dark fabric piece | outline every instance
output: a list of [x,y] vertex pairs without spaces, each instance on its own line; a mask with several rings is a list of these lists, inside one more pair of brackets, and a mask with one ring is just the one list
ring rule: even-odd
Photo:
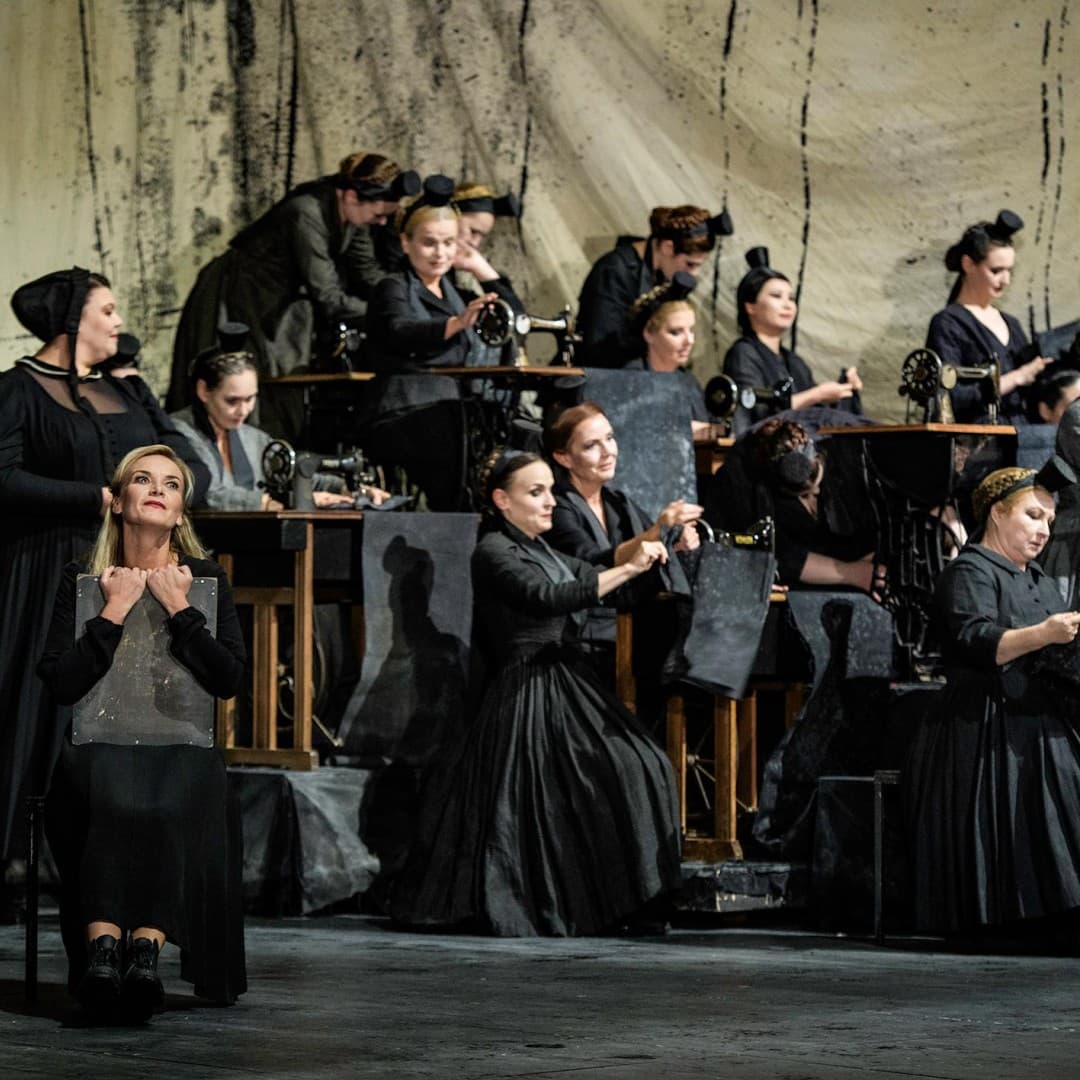
[[[943,362],[958,366],[973,366],[985,364],[992,357],[999,361],[1001,375],[1006,374],[1024,361],[1020,354],[1028,345],[1028,339],[1019,321],[1007,313],[1002,313],[1010,334],[1008,343],[1002,344],[995,334],[982,324],[962,304],[950,303],[947,307],[933,316],[928,329],[926,347],[937,353]],[[960,382],[949,392],[956,423],[976,422],[986,418],[987,403],[985,382]],[[1013,424],[1027,423],[1026,401],[1023,390],[1016,390],[1002,398],[998,415]]]
[[354,690],[338,731],[348,754],[423,765],[444,741],[452,741],[462,727],[473,607],[467,565],[475,540],[478,519],[474,515],[430,514],[390,514],[365,517],[362,544],[363,590],[365,601],[365,649],[360,680]]
[[[73,745],[65,738],[47,798],[46,831],[61,877],[61,926],[69,963],[69,988],[77,985],[85,962],[85,925],[95,919],[111,920],[127,930],[147,925],[161,929],[182,951],[182,974],[201,995],[227,1004],[245,990],[241,872],[242,842],[238,809],[228,790],[223,760],[217,750],[186,746]],[[92,619],[83,635],[75,640],[75,581],[79,566],[74,563],[65,568],[38,672],[59,705],[70,706],[107,671],[125,628],[98,626],[108,620]],[[218,587],[217,634],[212,637],[201,614],[190,607],[168,620],[173,651],[206,690],[220,697],[235,694],[243,675],[245,652],[227,579],[216,562],[184,558],[194,576],[217,578]],[[70,708],[61,708],[62,718],[70,718]]]
[[429,780],[417,843],[394,894],[393,911],[400,920],[419,925],[463,925],[502,936],[591,934],[609,927],[679,885],[678,815],[673,774],[665,756],[563,640],[574,628],[567,614],[596,602],[597,572],[589,564],[564,556],[575,580],[554,584],[535,558],[536,544],[509,527],[482,536],[472,560],[478,624],[496,668],[479,711],[469,726],[464,743]]
[[619,443],[619,485],[643,510],[648,520],[652,522],[669,502],[681,498],[691,502],[697,502],[695,463],[689,410],[676,382],[656,373],[588,369],[586,373],[585,395],[600,406],[611,422]]
[[[1048,575],[1053,578],[1063,597],[1067,611],[1080,608],[1080,483],[1066,487],[1058,493],[1056,515],[1050,539],[1038,561]],[[1066,409],[1058,426],[1055,444],[1056,453],[1075,469],[1080,469],[1080,399]]]
[[362,805],[374,776],[372,772],[360,769],[324,767],[309,773],[249,767],[228,769],[228,782],[242,810],[244,865],[243,881],[245,909],[249,914],[271,917],[296,916],[318,911],[368,891],[379,864],[358,833]]
[[693,372],[685,368],[679,368],[672,372],[654,372],[645,358],[640,357],[623,365],[624,371],[648,371],[654,374],[670,378],[678,388],[679,392],[685,399],[691,420],[706,423],[715,421],[706,406],[703,388]]
[[1033,564],[1023,572],[1008,560],[977,545],[968,545],[940,576],[937,592],[947,683],[938,707],[925,716],[912,749],[906,774],[917,924],[924,928],[948,932],[1055,914],[1080,906],[1080,713],[1075,692],[1063,693],[1059,681],[1038,674],[1037,657],[1033,654],[1001,667],[995,663],[996,648],[1004,631],[1036,624],[1064,607],[1054,584]]
[[[27,794],[43,792],[59,747],[60,735],[33,669],[44,647],[49,613],[64,565],[91,547],[99,527],[102,492],[123,455],[138,446],[156,443],[169,444],[194,469],[197,499],[204,494],[210,477],[190,445],[161,411],[148,388],[136,377],[118,381],[109,376],[95,380],[95,396],[117,411],[93,417],[71,404],[64,370],[34,361],[32,367],[20,365],[0,375],[0,643],[0,701],[5,705],[0,730],[0,861],[21,852],[23,845],[23,808]],[[62,389],[57,397],[47,391],[50,385]]]
[[191,396],[188,374],[198,353],[217,344],[217,328],[226,321],[242,322],[250,328],[250,341],[263,377],[283,375],[310,364],[312,331],[344,319],[363,318],[372,288],[387,270],[378,263],[368,229],[341,223],[337,207],[337,191],[333,177],[326,177],[293,190],[232,240],[229,250],[203,267],[184,305],[177,331],[167,404],[168,411],[176,411],[189,403]]
[[681,649],[686,664],[679,672],[679,679],[735,699],[742,697],[753,668],[769,606],[771,589],[775,573],[775,559],[771,552],[733,547],[725,544],[704,543],[694,562],[692,619],[687,637]]
[[870,597],[854,591],[839,592],[823,589],[794,589],[788,593],[788,604],[797,629],[811,651],[815,685],[820,681],[826,669],[830,655],[830,641],[825,631],[823,613],[826,605],[835,601],[850,605],[852,610],[844,671],[845,678],[870,678],[891,679],[897,676],[894,659],[895,640],[892,614]]
[[19,287],[12,297],[12,308],[20,323],[42,341],[48,343],[62,334],[76,332],[89,287],[89,271],[74,266],[70,269],[50,273]]
[[795,725],[788,731],[766,763],[759,798],[759,810],[753,826],[753,837],[774,856],[807,862],[810,857],[818,778],[826,773],[867,774],[878,768],[897,767],[887,754],[890,701],[889,681],[884,678],[851,678],[847,671],[854,653],[851,636],[854,607],[852,595],[835,594],[821,607],[821,620],[829,642],[828,661]]
[[651,268],[649,240],[645,239],[645,259],[639,256],[634,245],[641,237],[621,236],[615,248],[600,258],[590,270],[580,292],[576,328],[584,340],[577,358],[582,365],[594,368],[620,368],[641,353],[641,338],[632,331],[629,313],[635,300],[663,281],[663,276]]
[[[811,389],[816,383],[809,367],[798,354],[782,346],[780,355],[775,354],[756,335],[752,337],[741,337],[730,346],[724,358],[722,371],[733,379],[740,388],[770,389],[783,380],[792,379],[792,394]],[[739,405],[736,413],[735,430],[740,433],[776,412],[768,403],[761,403],[748,410]]]

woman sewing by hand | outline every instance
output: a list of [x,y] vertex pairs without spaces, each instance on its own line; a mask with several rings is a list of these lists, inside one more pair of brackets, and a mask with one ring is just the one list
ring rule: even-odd
[[[70,723],[47,797],[46,829],[61,876],[61,925],[69,962],[69,986],[94,1020],[117,1015],[144,1022],[165,1000],[156,962],[166,939],[181,947],[183,973],[200,995],[228,1004],[245,990],[239,812],[227,786],[223,758],[214,747],[178,740],[155,745],[131,736],[110,741],[108,730],[91,741],[75,741]],[[169,651],[208,694],[227,699],[237,692],[244,674],[245,652],[228,582],[219,565],[207,559],[187,519],[191,472],[167,446],[153,445],[130,451],[112,476],[110,508],[90,557],[67,565],[58,590],[45,648],[37,670],[59,706],[74,706],[109,672],[122,639],[130,632],[129,615],[146,593],[164,609]],[[77,578],[84,572],[98,575],[105,606],[81,626],[76,617]],[[203,614],[188,602],[194,577],[214,578],[218,610],[213,634]],[[141,732],[142,714],[125,718],[122,703],[117,706],[117,726]],[[133,671],[131,677],[153,681],[158,672]]]
[[[218,349],[200,354],[192,371],[193,396],[191,405],[169,416],[210,470],[211,480],[206,502],[211,509],[233,511],[281,510],[283,505],[264,491],[263,454],[274,438],[247,421],[257,402],[259,388],[255,357],[246,351],[222,351]],[[354,505],[354,496],[342,479],[334,475],[315,473],[313,499],[317,508]],[[374,486],[362,485],[359,493],[378,506],[389,494]]]

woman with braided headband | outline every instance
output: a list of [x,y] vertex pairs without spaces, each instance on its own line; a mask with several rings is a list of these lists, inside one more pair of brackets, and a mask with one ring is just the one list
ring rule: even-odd
[[[947,269],[958,274],[945,308],[932,318],[925,344],[949,364],[963,367],[982,365],[993,359],[1000,364],[1000,415],[1012,422],[1026,422],[1026,390],[1052,360],[1034,354],[1019,321],[995,306],[1010,283],[1015,260],[1013,237],[1024,225],[1019,215],[1003,209],[994,222],[981,222],[966,229],[960,240],[949,248],[944,259]],[[990,401],[989,381],[960,381],[950,392],[956,422],[973,422],[985,418]]]
[[976,489],[972,503],[983,532],[942,571],[936,595],[947,684],[915,740],[908,767],[916,915],[919,927],[942,932],[979,932],[989,927],[1058,915],[1080,906],[1080,710],[1077,706],[1077,636],[1080,612],[1067,611],[1055,586],[1034,561],[1047,542],[1055,511],[1048,476],[1013,467],[991,472]]

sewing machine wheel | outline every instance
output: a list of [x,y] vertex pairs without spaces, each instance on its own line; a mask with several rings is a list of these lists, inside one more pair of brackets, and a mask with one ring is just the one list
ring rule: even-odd
[[942,361],[936,353],[926,348],[921,348],[913,351],[903,360],[902,375],[903,386],[909,396],[915,401],[925,404],[935,398],[941,385]]
[[296,467],[296,452],[288,442],[276,440],[267,445],[262,455],[262,465],[266,486],[272,491],[286,490],[291,486]]

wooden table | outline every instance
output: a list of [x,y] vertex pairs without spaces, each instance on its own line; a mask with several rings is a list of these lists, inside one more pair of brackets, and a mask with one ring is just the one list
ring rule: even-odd
[[[217,558],[234,584],[233,594],[236,604],[253,606],[253,735],[251,747],[236,747],[234,701],[218,703],[217,740],[229,764],[272,765],[308,771],[318,766],[318,754],[312,748],[315,566],[317,546],[334,547],[329,559],[320,558],[320,575],[343,583],[359,570],[359,525],[364,515],[359,511],[345,510],[283,511],[257,512],[198,511],[193,516],[196,530],[205,544],[216,552]],[[294,744],[286,749],[277,745],[278,684],[278,607],[293,607]],[[291,574],[264,570],[263,563],[276,554],[291,562]],[[250,559],[269,580],[251,581]]]

